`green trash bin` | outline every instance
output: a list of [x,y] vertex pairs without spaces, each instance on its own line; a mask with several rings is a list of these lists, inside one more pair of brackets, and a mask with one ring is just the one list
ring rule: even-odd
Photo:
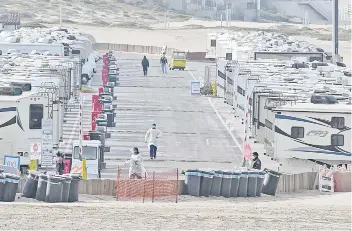
[[212,183],[213,178],[214,174],[214,172],[210,171],[201,171],[201,181],[200,196],[202,196],[209,197]]
[[231,176],[231,184],[230,197],[236,197],[238,196],[238,192],[240,176],[241,173],[239,172],[233,172]]
[[220,195],[226,198],[230,197],[231,191],[232,174],[232,172],[224,171],[223,174],[221,188]]
[[202,173],[198,170],[188,170],[185,172],[186,180],[186,185],[187,193],[192,196],[200,196],[201,179]]
[[5,176],[5,184],[3,192],[3,198],[2,198],[4,202],[12,202],[15,200],[16,196],[17,189],[20,178],[20,176],[13,174],[6,173]]
[[278,172],[272,170],[266,169],[263,170],[267,173],[265,178],[264,180],[264,184],[262,189],[262,193],[265,194],[275,196],[276,194],[277,187],[279,182],[279,180],[282,174]]

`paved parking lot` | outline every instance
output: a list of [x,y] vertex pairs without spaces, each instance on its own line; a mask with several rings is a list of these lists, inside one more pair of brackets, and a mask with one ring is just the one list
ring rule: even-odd
[[[109,129],[112,135],[107,141],[107,146],[111,146],[111,152],[105,154],[107,168],[102,173],[102,178],[116,178],[117,167],[122,166],[129,157],[131,148],[135,146],[139,148],[145,159],[145,165],[148,171],[163,171],[174,168],[186,169],[191,168],[202,168],[229,169],[241,162],[241,152],[219,119],[206,97],[191,95],[190,90],[191,81],[200,78],[204,71],[204,64],[192,63],[190,70],[181,71],[176,70],[163,74],[159,64],[159,56],[148,56],[150,63],[150,68],[147,77],[143,76],[141,64],[142,55],[138,54],[116,53],[120,70],[120,78],[119,85],[115,89],[115,95],[118,99],[113,103],[117,105],[116,127]],[[150,160],[147,145],[144,141],[145,132],[151,127],[154,122],[164,135],[159,139],[158,151],[156,160]],[[71,133],[78,134],[77,112],[67,113],[65,140],[69,140]],[[85,93],[83,123],[85,132],[90,129],[91,95]],[[89,85],[96,90],[101,84],[101,62],[97,73]],[[66,144],[68,150],[70,144]]]

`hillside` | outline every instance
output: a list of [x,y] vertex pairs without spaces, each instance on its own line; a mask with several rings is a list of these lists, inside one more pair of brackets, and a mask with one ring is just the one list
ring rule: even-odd
[[[101,0],[97,1],[89,0],[61,0],[62,4],[62,11],[63,23],[100,26],[128,27],[139,28],[149,28],[149,24],[159,23],[164,21],[165,9],[161,6],[153,4],[143,3],[127,3],[123,0]],[[54,0],[28,0],[24,1],[20,0],[0,0],[0,20],[6,18],[6,14],[9,12],[19,12],[21,15],[21,25],[54,24],[59,24],[59,12],[60,1]],[[175,21],[181,21],[188,20],[190,16],[177,13],[171,12],[169,17],[170,22]]]

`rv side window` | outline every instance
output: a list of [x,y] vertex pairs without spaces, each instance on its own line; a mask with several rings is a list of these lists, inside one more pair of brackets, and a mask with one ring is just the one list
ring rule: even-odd
[[343,146],[344,144],[344,135],[337,134],[333,134],[332,136],[331,134],[331,145],[334,146]]
[[216,40],[211,40],[211,47],[216,47]]
[[44,113],[43,110],[44,109],[43,104],[30,104],[29,113],[29,128],[32,129],[40,129],[42,128],[42,124],[43,114]]
[[294,138],[304,138],[304,127],[291,127],[291,137]]
[[265,126],[270,129],[272,130],[272,128],[273,124],[268,120],[266,118],[265,122]]
[[334,128],[341,129],[345,127],[345,121],[344,117],[332,117],[331,122],[331,127]]

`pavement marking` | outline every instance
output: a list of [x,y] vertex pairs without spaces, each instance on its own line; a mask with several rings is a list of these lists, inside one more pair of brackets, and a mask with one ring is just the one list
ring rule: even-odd
[[[233,134],[230,129],[226,124],[222,117],[221,116],[218,111],[215,107],[213,102],[210,97],[208,100],[211,106],[214,111],[225,128],[228,132],[235,143],[240,150],[243,155],[242,145],[240,145],[240,143]],[[196,82],[197,80],[196,78],[190,69],[188,67],[187,69],[191,76]]]
[[208,100],[211,106],[215,112],[219,119],[222,123],[223,125],[226,129],[240,150],[242,154],[243,152],[242,147],[236,138],[232,133],[221,116],[218,111],[214,106],[213,102],[212,102],[211,98],[208,98]]
[[191,70],[188,68],[187,69],[188,71],[192,77],[195,81],[198,81]]
[[207,146],[209,146],[209,140],[207,138],[206,141]]

